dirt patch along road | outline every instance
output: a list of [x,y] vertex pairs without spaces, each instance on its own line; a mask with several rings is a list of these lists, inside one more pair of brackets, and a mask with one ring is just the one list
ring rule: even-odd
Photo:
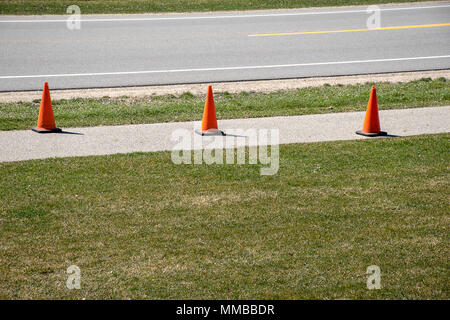
[[[372,82],[378,82],[382,81],[391,82],[406,82],[423,78],[429,78],[436,79],[442,77],[450,79],[450,70],[439,70],[435,71],[411,72],[398,73],[376,74],[344,76],[336,77],[327,77],[254,81],[230,82],[223,82],[213,83],[214,92],[224,92],[235,93],[244,91],[255,92],[273,92],[281,90],[294,90],[300,88],[320,86],[325,84],[336,85],[340,84],[345,85]],[[178,95],[189,92],[195,95],[206,95],[207,83],[200,84],[190,84],[155,86],[125,87],[111,88],[82,89],[70,90],[51,90],[52,99],[54,100],[78,98],[101,98],[106,96],[112,98],[126,96],[133,97],[158,96],[162,96],[171,94]],[[42,91],[24,91],[22,92],[0,92],[0,102],[18,102],[20,101],[29,102],[41,99]],[[49,84],[51,89],[51,81]]]

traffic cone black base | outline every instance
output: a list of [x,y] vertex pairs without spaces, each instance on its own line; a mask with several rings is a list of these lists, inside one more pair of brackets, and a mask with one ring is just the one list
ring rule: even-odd
[[364,136],[371,137],[382,136],[386,136],[387,134],[387,132],[379,131],[381,132],[373,133],[366,133],[358,130],[357,132],[356,130],[356,134],[358,134]]

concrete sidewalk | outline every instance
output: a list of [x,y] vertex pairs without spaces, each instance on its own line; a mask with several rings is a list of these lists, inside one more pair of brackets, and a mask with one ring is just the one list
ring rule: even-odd
[[[210,142],[205,148],[212,148],[223,145],[230,147],[241,145],[252,145],[248,138],[232,136],[221,137],[204,137],[194,134],[194,129],[200,128],[200,121],[170,123],[74,128],[63,128],[64,132],[59,134],[38,134],[29,130],[0,132],[0,162],[6,162],[59,157],[101,155],[136,152],[150,152],[172,150],[179,144],[173,133],[189,135],[192,141],[196,139]],[[235,129],[279,129],[279,144],[362,139],[373,139],[354,134],[362,128],[365,112],[352,112],[350,113],[341,113],[295,116],[223,120],[219,122],[219,128],[225,132]],[[380,111],[381,129],[390,135],[399,136],[407,136],[450,132],[450,106],[436,107]],[[199,148],[193,142],[190,148],[194,149]]]

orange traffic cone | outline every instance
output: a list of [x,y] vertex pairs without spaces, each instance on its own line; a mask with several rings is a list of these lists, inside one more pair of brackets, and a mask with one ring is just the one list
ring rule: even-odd
[[373,85],[371,92],[366,113],[362,131],[356,131],[356,133],[361,135],[373,137],[374,136],[384,136],[388,134],[380,130],[380,125],[378,111],[378,106],[377,102],[376,89]]
[[48,82],[45,82],[41,101],[39,115],[37,125],[35,128],[32,128],[33,131],[40,133],[44,133],[61,132],[62,130],[56,127],[53,113],[50,95],[48,84]]
[[212,87],[213,86],[209,85],[206,99],[202,121],[202,127],[201,131],[196,130],[197,133],[203,135],[226,135],[222,131],[218,130],[214,101]]

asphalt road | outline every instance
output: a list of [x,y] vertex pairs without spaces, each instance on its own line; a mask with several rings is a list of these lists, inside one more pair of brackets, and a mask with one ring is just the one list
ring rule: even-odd
[[81,29],[70,30],[67,26],[67,16],[0,16],[0,91],[32,90],[41,89],[44,81],[48,81],[51,88],[84,88],[209,82],[272,79],[445,69],[450,69],[450,1],[420,4],[380,6],[381,30],[368,30],[367,20],[371,16],[364,7],[235,12],[226,13],[142,15],[81,15]]

